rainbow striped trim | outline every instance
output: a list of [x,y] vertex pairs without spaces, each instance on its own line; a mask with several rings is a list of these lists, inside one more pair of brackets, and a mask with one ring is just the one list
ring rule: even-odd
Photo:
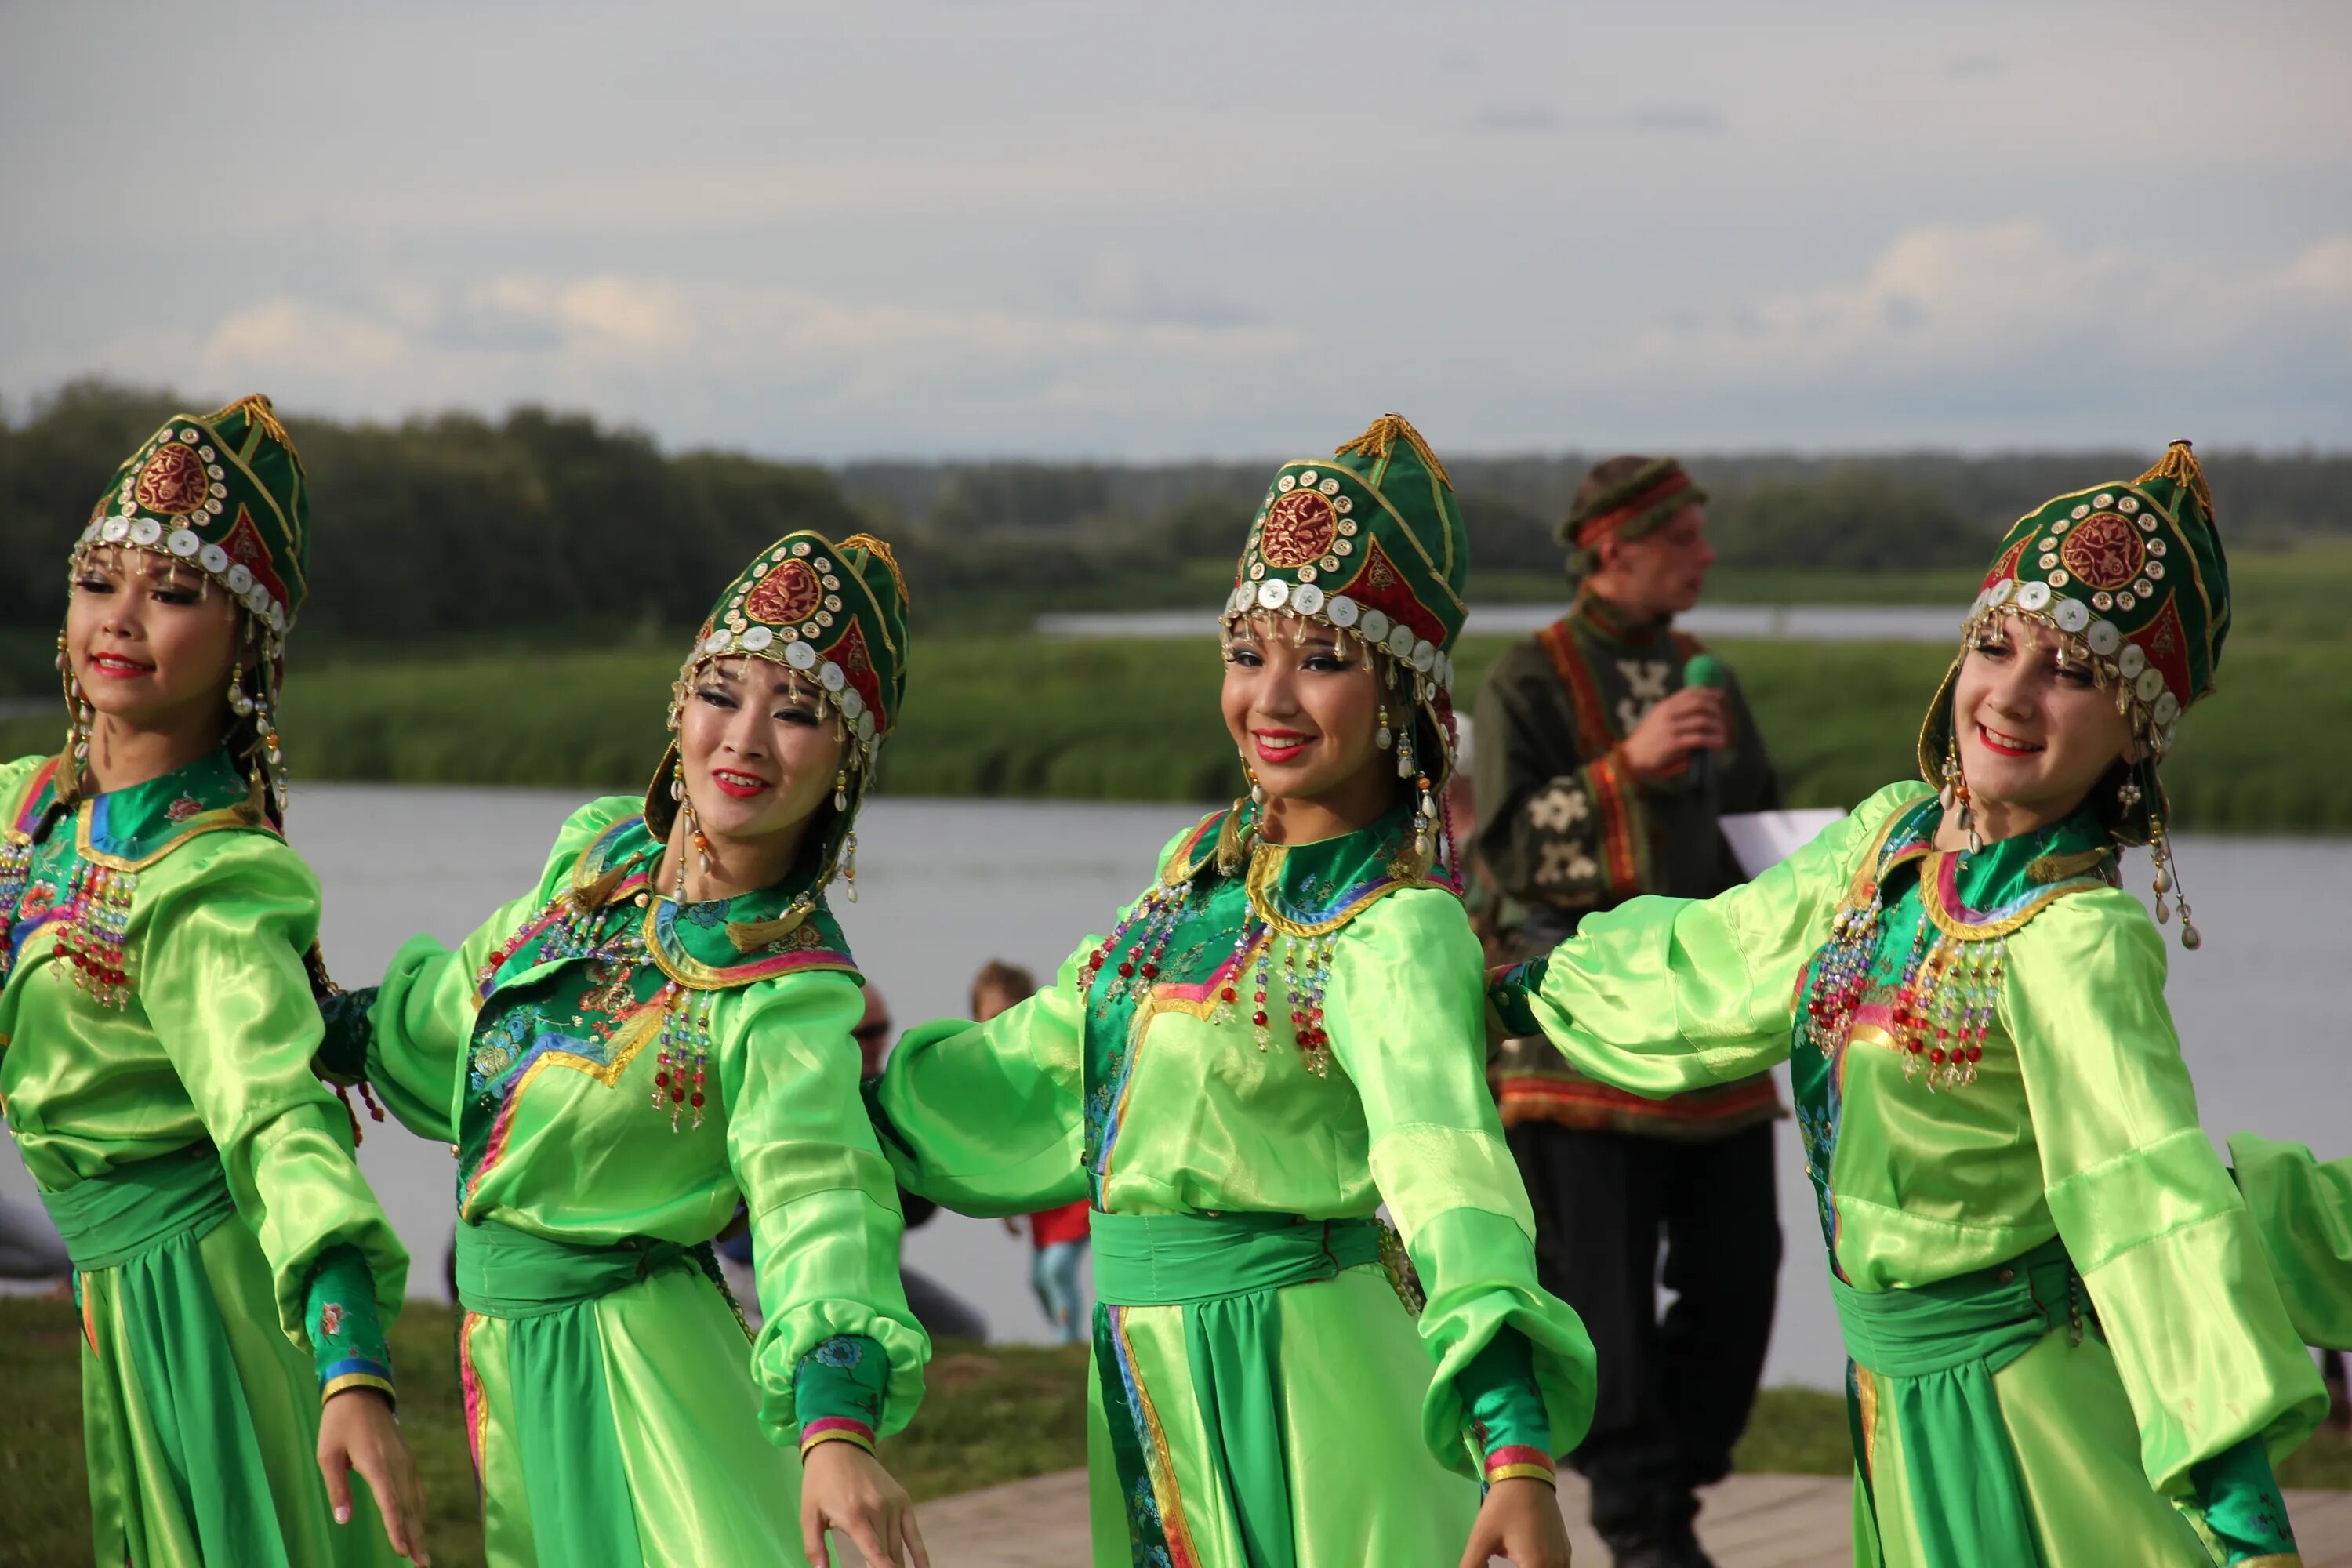
[[1484,1479],[1489,1486],[1505,1479],[1538,1479],[1549,1485],[1557,1486],[1555,1468],[1550,1457],[1538,1448],[1523,1445],[1511,1445],[1492,1449],[1485,1458]]
[[853,1443],[869,1455],[877,1451],[873,1428],[850,1417],[826,1416],[803,1425],[799,1451],[803,1459],[813,1448],[828,1442],[842,1441]]
[[465,1312],[458,1338],[459,1367],[466,1431],[477,1481],[478,1507],[484,1503],[484,1452],[488,1425],[488,1404],[486,1393],[475,1363],[471,1341],[475,1332],[486,1320],[478,1313]]
[[373,1389],[396,1404],[396,1393],[392,1381],[392,1369],[384,1363],[364,1357],[349,1357],[331,1363],[320,1375],[321,1404],[340,1394],[357,1388]]

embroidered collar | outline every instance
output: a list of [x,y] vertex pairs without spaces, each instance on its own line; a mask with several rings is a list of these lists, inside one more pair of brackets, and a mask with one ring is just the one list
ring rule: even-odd
[[[188,839],[206,832],[235,829],[276,833],[254,802],[251,786],[223,749],[154,779],[83,799],[74,812],[76,849],[83,858],[114,870],[135,871],[151,865]],[[11,837],[28,839],[55,804],[58,761],[54,758],[34,774],[8,824]]]
[[1986,941],[2012,934],[2059,897],[2116,884],[2116,856],[2106,832],[2088,809],[2032,833],[1989,845],[1978,851],[1945,852],[1935,847],[1934,836],[1943,810],[1938,797],[1931,794],[1890,816],[1873,855],[1866,858],[1847,901],[1855,908],[1874,898],[1897,868],[1916,862],[1927,918],[1944,934],[1963,941]]
[[573,898],[588,897],[616,869],[622,875],[602,891],[601,906],[631,900],[645,910],[643,931],[648,954],[668,977],[690,990],[729,989],[788,973],[813,971],[857,972],[845,937],[811,871],[797,871],[782,883],[728,898],[681,905],[649,885],[662,846],[639,814],[614,824],[591,845],[575,867],[571,886]]
[[1631,647],[1646,647],[1670,633],[1672,616],[1643,617],[1622,609],[1594,593],[1581,593],[1568,618],[1573,623],[1606,639]]
[[[1289,936],[1322,935],[1337,931],[1385,895],[1406,887],[1449,887],[1443,880],[1408,877],[1400,865],[1412,832],[1410,810],[1401,805],[1369,826],[1349,833],[1298,846],[1255,842],[1242,874],[1251,910],[1276,931]],[[1227,875],[1215,868],[1216,847],[1225,821],[1234,807],[1210,814],[1176,846],[1162,867],[1161,882],[1168,886]]]

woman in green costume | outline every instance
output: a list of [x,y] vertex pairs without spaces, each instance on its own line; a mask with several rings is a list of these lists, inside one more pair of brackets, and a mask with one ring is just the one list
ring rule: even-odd
[[[71,1253],[82,1342],[84,1426],[96,1562],[147,1568],[299,1568],[425,1558],[416,1474],[397,1429],[383,1331],[404,1298],[407,1258],[354,1162],[350,1116],[310,1069],[322,1028],[312,984],[320,900],[315,877],[282,837],[283,772],[274,712],[285,635],[303,599],[310,507],[299,458],[265,399],[255,396],[203,417],[175,415],[132,455],[102,496],[71,557],[69,608],[58,651],[71,724],[63,754],[0,764],[0,1093],[16,1141]],[[366,1478],[383,1519],[352,1527],[351,1468]]]
[[[1550,954],[1506,973],[1489,993],[1504,1031],[1546,1033],[1580,1069],[1638,1093],[1664,1095],[1740,1077],[1787,1058],[1850,1360],[1856,1562],[1920,1567],[2295,1563],[2294,1545],[2270,1468],[2326,1411],[2318,1379],[2283,1306],[2254,1225],[2202,1131],[2163,992],[2166,966],[2158,929],[2116,879],[2124,845],[2153,848],[2160,917],[2177,897],[2157,769],[2183,709],[2209,689],[2230,620],[2227,571],[2202,475],[2184,441],[2144,476],[2057,497],[2013,526],[1965,625],[1963,647],[1932,704],[1918,745],[1925,783],[1895,784],[1756,881],[1704,902],[1643,898],[1591,919]],[[2198,945],[2184,900],[2183,943]]]
[[[927,1561],[905,1494],[871,1457],[876,1436],[903,1426],[919,1402],[928,1342],[908,1310],[897,1271],[902,1215],[858,1097],[860,979],[824,891],[838,871],[854,884],[855,818],[904,689],[906,587],[881,541],[796,531],[762,552],[719,599],[677,675],[669,721],[677,737],[645,796],[593,800],[571,816],[534,886],[453,949],[421,935],[399,951],[380,987],[349,994],[331,1016],[324,1065],[337,1078],[370,1078],[405,1126],[456,1148],[461,1378],[491,1561],[504,1568],[749,1568],[824,1560],[824,1527],[844,1530],[872,1562]],[[753,1345],[723,1284],[709,1243],[748,1203],[764,1324]]]
[[[1452,644],[1462,622],[1466,541],[1449,480],[1417,433],[1391,415],[1330,458],[1285,463],[1250,533],[1225,615],[1224,718],[1253,776],[1251,797],[1209,816],[1163,850],[1153,885],[1065,963],[1055,984],[985,1024],[935,1023],[905,1037],[869,1096],[900,1178],[910,1189],[970,1214],[1019,1214],[1090,1197],[1096,1294],[1092,1458],[1097,1563],[1170,1568],[1414,1568],[1505,1552],[1524,1568],[1565,1564],[1568,1547],[1552,1489],[1552,1456],[1575,1445],[1591,1416],[1592,1351],[1574,1313],[1537,1287],[1528,1205],[1484,1079],[1479,948],[1439,848],[1438,798],[1450,771]],[[1414,1322],[1402,1266],[1373,1216],[1385,1201],[1427,1296]]]

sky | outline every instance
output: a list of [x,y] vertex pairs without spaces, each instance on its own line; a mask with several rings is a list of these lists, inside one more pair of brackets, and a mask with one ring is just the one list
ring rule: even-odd
[[1154,458],[1254,456],[1331,446],[1393,407],[1445,451],[2149,447],[2182,434],[2221,446],[2352,447],[2352,5],[1998,4],[1125,4],[1025,0],[854,4],[73,5],[0,4],[0,414],[94,372],[217,401],[264,389],[289,408],[368,418],[538,402],[648,428],[665,442],[835,461],[877,456]]

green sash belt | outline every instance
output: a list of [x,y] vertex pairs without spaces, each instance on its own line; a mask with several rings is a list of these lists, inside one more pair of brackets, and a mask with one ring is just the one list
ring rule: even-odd
[[715,1282],[719,1277],[712,1249],[641,1237],[605,1247],[575,1246],[487,1221],[457,1224],[455,1238],[456,1283],[460,1303],[467,1312],[504,1321],[518,1457],[539,1561],[575,1568],[638,1568],[645,1562],[605,1369],[598,1300],[668,1268],[698,1265]]
[[[1330,1279],[1346,1268],[1380,1260],[1378,1228],[1370,1220],[1306,1221],[1289,1215],[1129,1215],[1095,1212],[1091,1218],[1097,1361],[1108,1389],[1124,1360],[1112,1329],[1116,1309],[1172,1305],[1183,1309],[1189,1369],[1210,1454],[1242,1536],[1249,1568],[1296,1568],[1286,1435],[1283,1422],[1278,1291],[1288,1285]],[[1127,1497],[1150,1496],[1147,1463],[1132,1421],[1111,1420],[1113,1444]]]
[[[2052,1331],[2073,1321],[2078,1286],[2062,1242],[2055,1238],[2000,1267],[1916,1288],[1864,1292],[1832,1276],[1831,1289],[1851,1360],[1874,1376],[1880,1408],[1889,1413],[1906,1458],[1906,1470],[1920,1507],[1916,1527],[1927,1562],[1941,1564],[1998,1563],[2030,1568],[2044,1562],[2029,1513],[2018,1465],[1999,1405],[1992,1378]],[[1857,1400],[1849,1393],[1849,1408],[1865,1489],[1872,1484]]]
[[544,1237],[492,1221],[458,1224],[455,1238],[456,1283],[460,1302],[469,1312],[512,1321],[538,1318],[585,1304],[668,1268],[694,1264],[715,1280],[720,1277],[709,1245],[690,1246],[640,1237],[603,1247],[577,1245]]
[[236,1211],[216,1152],[208,1142],[155,1158],[115,1168],[105,1175],[89,1179],[61,1192],[44,1194],[42,1198],[76,1268],[86,1272],[116,1267],[182,1237],[197,1241]]
[[[242,1377],[199,1245],[236,1211],[216,1151],[208,1143],[121,1167],[43,1198],[77,1269],[77,1304],[95,1289],[112,1307],[93,1328],[85,1369],[84,1416],[94,1516],[119,1521],[130,1517],[140,1488],[174,1492],[179,1516],[193,1522],[201,1561],[289,1568],[289,1552],[281,1531]],[[106,1391],[123,1382],[135,1382],[152,1416],[152,1434],[126,1428],[122,1401]],[[110,1270],[104,1283],[79,1277]]]

